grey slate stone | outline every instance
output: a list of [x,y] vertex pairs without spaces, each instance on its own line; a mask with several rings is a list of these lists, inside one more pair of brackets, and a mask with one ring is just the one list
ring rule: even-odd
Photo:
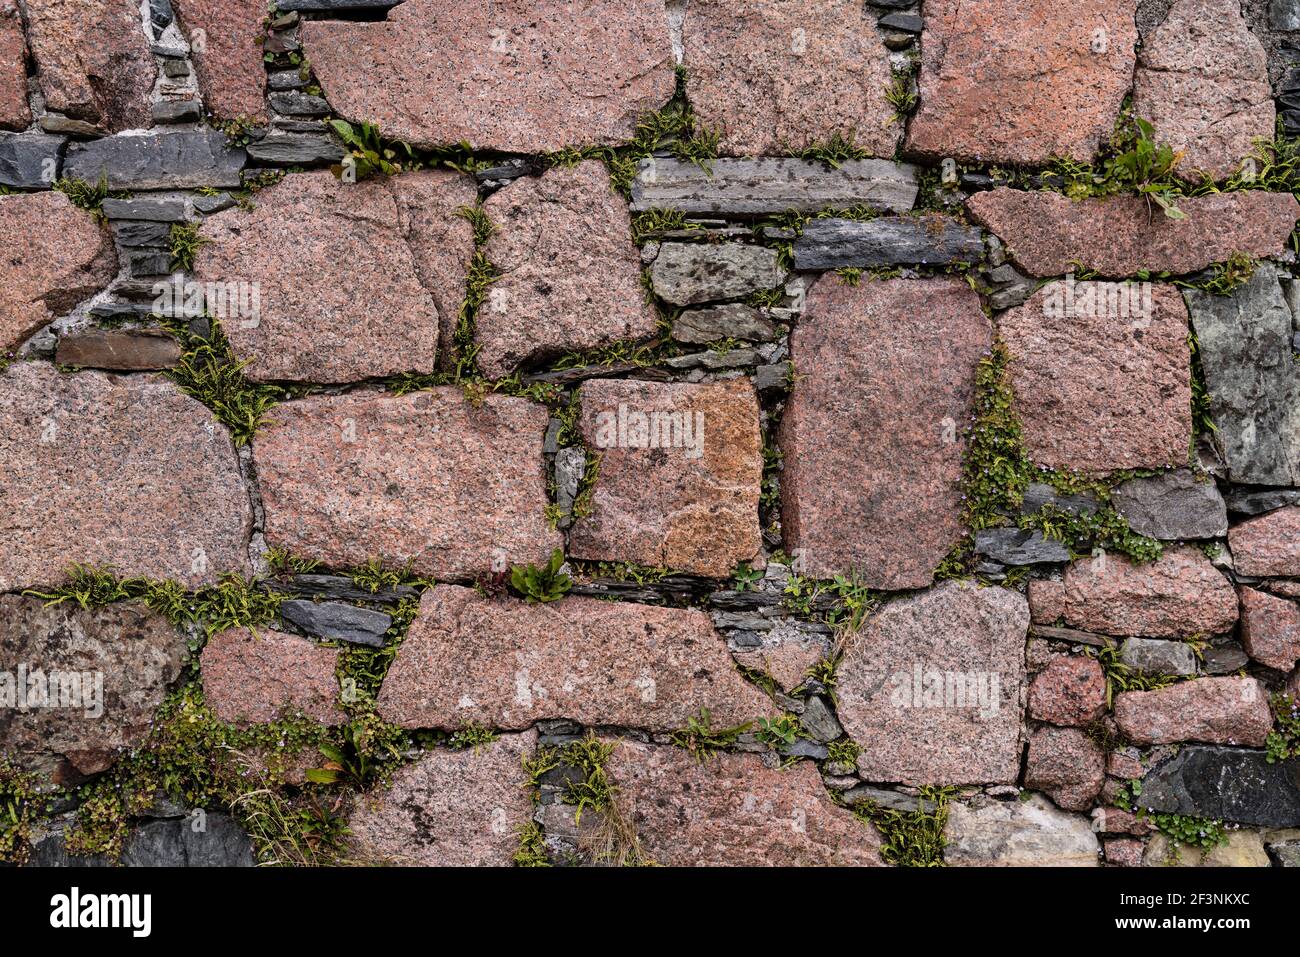
[[1300,759],[1290,759],[1270,764],[1264,751],[1200,745],[1185,745],[1172,758],[1150,770],[1143,781],[1141,804],[1155,810],[1257,826],[1282,828],[1300,826]]
[[122,865],[129,867],[250,867],[254,865],[253,849],[249,837],[230,815],[223,812],[207,812],[202,819],[202,830],[196,830],[190,818],[152,820],[135,829],[128,840],[122,854]]
[[112,230],[118,245],[126,247],[167,247],[171,223],[140,221],[120,220],[112,223]]
[[1296,0],[1270,0],[1268,8],[1268,23],[1272,29],[1280,31],[1293,31],[1300,30],[1300,2]]
[[287,91],[270,94],[270,103],[273,109],[282,114],[293,116],[320,116],[328,114],[330,110],[328,102],[324,98],[297,91]]
[[101,136],[103,132],[95,124],[82,120],[67,117],[56,114],[48,113],[39,118],[38,124],[39,128],[46,133],[66,135],[87,138]]
[[787,361],[771,364],[761,365],[756,368],[753,378],[756,389],[760,392],[778,391],[784,388],[789,378],[790,365]]
[[1288,488],[1265,488],[1233,487],[1227,492],[1225,499],[1228,510],[1235,514],[1256,515],[1292,504],[1300,503],[1300,489]]
[[308,165],[320,163],[337,163],[342,161],[346,153],[338,143],[326,136],[298,135],[270,136],[249,144],[246,149],[250,158],[256,161],[276,165]]
[[787,277],[779,265],[777,251],[768,248],[734,243],[711,244],[663,243],[651,269],[651,277],[656,295],[668,302],[677,305],[690,305],[721,300],[741,298],[755,292],[781,286]]
[[103,201],[103,212],[111,220],[138,220],[167,223],[184,221],[185,215],[185,205],[182,199],[118,199],[108,198]]
[[1027,488],[1022,501],[1021,512],[1024,515],[1036,514],[1046,506],[1050,506],[1065,513],[1076,516],[1092,515],[1100,506],[1099,500],[1090,493],[1069,494],[1061,493],[1050,485],[1043,483],[1032,483]]
[[920,15],[897,12],[886,14],[878,20],[878,24],[882,29],[895,30],[908,33],[921,33],[924,24]]
[[1184,642],[1141,638],[1127,638],[1121,647],[1120,657],[1124,664],[1137,671],[1151,675],[1195,675],[1197,671],[1197,661],[1193,649]]
[[392,623],[391,616],[383,612],[340,602],[317,602],[299,599],[282,602],[280,609],[281,618],[316,637],[375,647],[383,647],[386,632]]
[[780,327],[762,316],[756,308],[740,303],[731,303],[713,307],[683,311],[674,321],[672,327],[672,337],[679,342],[702,344],[728,338],[750,341],[765,341],[777,335]]
[[815,696],[805,700],[804,710],[800,718],[800,725],[812,740],[826,744],[839,738],[843,733],[843,728],[822,699]]
[[800,270],[825,270],[843,267],[864,267],[906,265],[940,265],[958,262],[976,262],[983,256],[984,248],[980,231],[950,218],[914,217],[898,216],[861,221],[829,218],[812,220],[804,228],[803,233],[793,244],[795,267]]
[[171,274],[171,258],[169,252],[150,248],[128,249],[126,255],[128,272],[133,277],[165,276]]
[[270,90],[277,92],[300,89],[307,86],[298,69],[272,72],[268,77],[268,86]]
[[798,738],[791,744],[782,746],[780,750],[783,756],[797,758],[808,758],[814,760],[823,760],[828,757],[828,750],[825,745],[803,738]]
[[1040,530],[1012,527],[998,527],[979,530],[975,537],[975,549],[979,554],[987,556],[1005,565],[1027,565],[1041,563],[1068,562],[1071,557],[1070,550],[1063,542],[1046,538]]
[[235,199],[229,192],[223,192],[210,196],[196,196],[193,201],[194,209],[204,215],[209,215],[232,207],[237,204]]
[[919,797],[888,789],[871,785],[861,785],[843,793],[842,797],[845,803],[850,806],[870,802],[886,809],[908,812],[920,810],[930,814],[934,809],[934,804]]
[[1205,649],[1203,653],[1203,667],[1207,675],[1229,675],[1237,672],[1248,665],[1250,659],[1240,644],[1234,642],[1228,644],[1213,646]]
[[777,214],[793,209],[808,212],[829,208],[846,208],[862,204],[881,211],[902,212],[911,209],[918,190],[916,167],[879,159],[848,161],[835,170],[818,161],[780,158],[739,159],[715,158],[710,172],[693,163],[662,157],[652,157],[642,160],[632,187],[631,210],[639,212],[654,208],[674,208],[690,216],[715,213],[738,219]]
[[418,597],[418,590],[411,586],[403,585],[379,588],[376,592],[357,585],[350,577],[322,574],[298,574],[283,580],[275,580],[275,590],[300,595],[327,597],[342,601],[365,601],[383,604],[398,604],[402,599]]
[[60,149],[66,141],[65,137],[31,132],[18,134],[0,134],[0,185],[20,189],[35,189],[50,188],[60,175]]
[[217,130],[203,129],[163,131],[142,135],[119,135],[69,146],[64,161],[64,175],[94,183],[106,175],[109,189],[146,190],[206,187],[237,188],[241,186],[240,173],[248,157],[242,148],[228,148],[227,138]]
[[186,99],[184,100],[162,100],[153,104],[152,113],[155,122],[162,123],[173,123],[196,122],[202,117],[200,104],[197,100]]
[[1213,480],[1199,481],[1189,469],[1181,469],[1151,477],[1130,479],[1112,490],[1112,501],[1120,514],[1138,534],[1163,540],[1212,538],[1226,535],[1228,528],[1227,507]]

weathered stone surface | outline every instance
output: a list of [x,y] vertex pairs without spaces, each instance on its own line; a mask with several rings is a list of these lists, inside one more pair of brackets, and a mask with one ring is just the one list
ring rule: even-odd
[[1053,659],[1033,680],[1028,691],[1028,713],[1031,718],[1062,726],[1084,726],[1100,717],[1106,710],[1106,682],[1101,666],[1094,658],[1082,656],[1064,656]]
[[116,377],[90,371],[66,376],[45,362],[16,362],[0,378],[0,460],[6,464],[6,480],[0,487],[0,591],[61,582],[68,564],[113,565],[118,575],[175,579],[189,586],[215,583],[221,572],[246,572],[252,510],[229,435],[199,402],[181,394],[173,384],[145,377]]
[[1192,647],[1184,642],[1141,638],[1129,638],[1124,641],[1120,650],[1120,661],[1132,669],[1143,674],[1189,676],[1197,674],[1197,660]]
[[134,371],[171,368],[179,362],[181,351],[178,342],[171,336],[159,331],[127,330],[88,330],[60,338],[57,346],[56,361],[58,365],[68,367],[82,367],[126,371]]
[[1300,368],[1293,360],[1293,319],[1273,264],[1261,263],[1250,280],[1225,297],[1190,289],[1183,291],[1199,344],[1199,354],[1210,396],[1210,412],[1217,429],[1212,436],[1227,465],[1229,476],[1234,482],[1283,485],[1300,484]]
[[250,837],[228,813],[205,811],[202,829],[195,829],[193,821],[187,818],[153,819],[135,829],[127,840],[120,863],[126,867],[254,867],[254,855]]
[[386,613],[341,602],[317,602],[305,600],[291,600],[281,603],[280,612],[283,619],[311,635],[321,638],[377,647],[383,646],[386,633],[392,622],[392,617]]
[[1229,512],[1240,515],[1256,515],[1292,504],[1300,504],[1300,488],[1289,489],[1249,488],[1237,486],[1226,490],[1225,499]]
[[1270,867],[1271,863],[1263,844],[1262,835],[1251,831],[1230,831],[1225,834],[1225,842],[1209,849],[1203,849],[1193,845],[1177,844],[1163,834],[1155,834],[1147,844],[1143,858],[1143,867],[1208,867],[1219,868],[1242,867]]
[[1282,254],[1300,211],[1300,205],[1288,194],[1250,191],[1212,194],[1178,199],[1178,207],[1187,218],[1175,221],[1151,210],[1143,198],[1126,196],[1073,201],[1060,193],[999,188],[974,194],[966,203],[973,220],[998,235],[1019,267],[1035,276],[1060,276],[1078,267],[1094,270],[1106,277],[1125,278],[1143,270],[1181,274],[1197,271],[1240,252],[1258,259]]
[[757,640],[755,646],[742,651],[733,651],[734,658],[741,666],[770,675],[783,690],[792,691],[807,679],[809,669],[829,653],[830,647],[825,636],[811,633],[784,623],[776,623],[769,630],[753,632]]
[[962,536],[960,482],[965,442],[961,425],[970,418],[974,371],[982,353],[991,346],[991,328],[969,286],[956,279],[888,280],[847,287],[836,276],[825,276],[810,290],[805,311],[791,337],[791,352],[797,380],[781,423],[779,443],[783,453],[783,529],[787,544],[805,565],[805,574],[826,578],[855,569],[869,587],[894,589],[923,587],[931,583],[933,569]]
[[1247,653],[1256,661],[1268,667],[1289,672],[1300,660],[1300,604],[1243,586],[1240,591],[1242,624],[1241,639]]
[[1089,5],[1085,15],[1067,0],[1018,0],[1010,5],[992,0],[932,0],[922,9],[925,23],[920,79],[920,107],[908,126],[907,150],[932,158],[953,157],[981,162],[1039,164],[1057,156],[1088,162],[1112,133],[1116,116],[1130,87],[1137,36],[1133,0],[1109,0]]
[[970,803],[954,802],[950,807],[946,830],[945,862],[950,866],[1099,866],[1099,843],[1086,818],[1059,810],[1042,796],[1034,795],[1027,800],[998,801],[982,797],[975,798]]
[[1039,563],[1067,562],[1072,557],[1069,548],[1061,541],[1045,537],[1043,533],[1037,530],[1014,527],[999,527],[977,531],[975,538],[975,551],[1006,565],[1029,565]]
[[722,578],[730,575],[739,561],[753,559],[761,546],[758,512],[763,466],[763,443],[757,398],[747,378],[704,384],[655,383],[632,380],[591,380],[581,385],[581,428],[586,444],[601,456],[589,515],[578,519],[570,536],[570,553],[578,558],[625,561]]
[[1086,811],[1095,800],[1105,779],[1105,756],[1084,731],[1074,728],[1042,727],[1033,732],[1029,739],[1025,777],[1025,787],[1044,791],[1063,810]]
[[458,388],[446,387],[399,397],[373,393],[315,397],[278,405],[273,424],[254,441],[254,456],[264,501],[267,545],[318,559],[331,568],[364,565],[370,558],[438,577],[467,579],[491,569],[524,563],[543,564],[563,539],[547,525],[542,444],[547,425],[546,409],[522,399],[492,395],[474,407]]
[[635,830],[644,856],[663,866],[857,866],[881,864],[878,832],[832,802],[813,764],[803,760],[781,771],[764,766],[758,755],[726,753],[702,763],[681,748],[620,740],[606,763],[606,771],[617,789],[623,812]]
[[1031,620],[1037,624],[1053,624],[1065,614],[1065,590],[1063,581],[1044,579],[1031,579],[1027,584],[1027,595],[1031,612]]
[[38,69],[40,86],[49,108],[75,118],[92,121],[111,133],[150,125],[149,97],[158,71],[140,22],[140,6],[132,0],[24,0],[31,52]]
[[124,199],[110,197],[103,201],[102,208],[104,215],[111,220],[133,220],[162,223],[185,222],[185,203],[183,199],[134,198]]
[[299,714],[323,724],[336,724],[347,718],[338,703],[338,685],[335,675],[338,649],[320,647],[308,639],[266,628],[241,628],[225,630],[209,638],[201,654],[201,669],[205,701],[220,721],[244,725],[270,722],[280,718]]
[[672,335],[676,341],[695,344],[705,344],[729,338],[751,341],[764,341],[775,337],[782,327],[761,315],[757,309],[742,303],[729,303],[713,307],[683,310],[673,322]]
[[5,595],[0,597],[0,732],[5,752],[26,768],[55,783],[72,785],[111,766],[121,749],[138,745],[149,732],[152,713],[178,676],[187,657],[186,640],[165,618],[135,603],[122,603],[84,610],[71,603],[49,607],[39,598]]
[[1138,565],[1123,557],[1105,554],[1077,561],[1066,568],[1066,623],[1080,628],[1112,635],[1158,637],[1185,637],[1229,632],[1237,620],[1237,601],[1231,584],[1198,549],[1189,546],[1167,549],[1157,561]]
[[1300,827],[1300,759],[1269,763],[1265,752],[1222,747],[1188,746],[1180,749],[1173,757],[1149,771],[1144,779],[1141,800],[1143,806],[1156,810],[1267,827]]
[[703,127],[721,133],[720,151],[731,157],[789,153],[842,135],[876,156],[893,156],[901,126],[890,122],[894,112],[884,95],[891,81],[888,53],[873,22],[875,16],[854,0],[771,0],[757,6],[747,0],[699,0],[686,10],[683,25],[684,64],[689,72],[690,101]]
[[91,183],[104,179],[112,190],[154,190],[204,187],[237,188],[241,186],[241,172],[248,157],[242,148],[229,148],[225,135],[214,129],[202,129],[165,131],[147,135],[111,137],[69,145],[63,168],[64,175]]
[[505,375],[520,366],[568,352],[596,348],[620,340],[649,338],[655,331],[658,317],[643,293],[639,252],[630,238],[630,221],[624,201],[612,190],[608,173],[601,161],[589,160],[567,168],[558,166],[539,177],[521,178],[491,196],[484,205],[485,213],[499,227],[487,242],[486,255],[500,273],[476,319],[476,338],[480,345],[479,367],[490,377]]
[[266,122],[264,94],[266,79],[262,48],[257,41],[263,34],[262,21],[266,15],[266,6],[258,0],[171,0],[182,30],[189,37],[192,56],[205,106],[208,111],[223,119],[241,118],[254,122]]
[[1191,539],[1219,537],[1226,534],[1228,526],[1226,505],[1212,477],[1199,478],[1189,470],[1181,469],[1152,477],[1131,479],[1112,489],[1112,500],[1117,510],[1136,533],[1159,539]]
[[406,371],[433,372],[438,344],[439,312],[417,273],[409,234],[401,228],[393,195],[381,180],[345,184],[326,171],[292,176],[259,193],[255,210],[230,209],[206,220],[202,234],[209,240],[196,255],[194,274],[202,282],[219,284],[258,283],[259,312],[227,317],[223,327],[237,355],[251,361],[243,372],[256,381],[348,382]]
[[505,0],[489,6],[470,6],[451,0],[406,0],[390,12],[385,22],[310,21],[301,30],[304,49],[335,110],[349,120],[374,122],[389,136],[427,147],[467,141],[477,148],[529,153],[559,150],[568,145],[620,143],[631,139],[639,116],[661,108],[673,95],[675,77],[662,0],[582,0]]
[[28,101],[28,88],[25,64],[27,52],[21,15],[14,0],[3,0],[0,4],[0,128],[18,130],[24,129],[31,123],[31,114]]
[[537,733],[532,730],[503,736],[488,745],[461,751],[433,750],[414,763],[397,770],[388,790],[364,795],[349,819],[349,842],[354,856],[360,862],[393,866],[508,866],[519,846],[518,829],[532,817],[533,807],[521,761],[535,749]]
[[636,213],[655,208],[677,209],[687,215],[724,215],[728,217],[757,217],[780,214],[792,209],[810,213],[827,208],[845,209],[859,205],[900,214],[911,210],[918,190],[916,167],[881,159],[851,160],[834,169],[819,161],[772,157],[749,159],[717,158],[707,171],[696,163],[670,158],[652,157],[642,160],[632,185],[631,210]]
[[865,221],[828,218],[810,220],[793,244],[794,262],[799,270],[823,270],[844,267],[867,267],[897,265],[940,265],[958,262],[977,262],[982,256],[985,248],[979,230],[959,223],[951,217],[935,213],[920,216],[884,217]]
[[50,191],[36,194],[0,196],[0,354],[13,349],[46,324],[65,313],[108,283],[116,272],[117,264],[112,239],[89,214],[75,207],[62,193]]
[[1104,839],[1102,843],[1106,863],[1114,866],[1131,867],[1141,866],[1143,856],[1144,842],[1134,838],[1116,838],[1112,839]]
[[[424,594],[420,612],[387,675],[378,699],[381,715],[403,727],[457,729],[470,722],[508,729],[525,729],[538,720],[569,719],[583,725],[633,727],[666,732],[684,727],[688,719],[707,707],[717,728],[734,726],[774,713],[767,698],[739,675],[724,642],[704,613],[571,596],[553,604],[530,605],[516,599],[490,600],[465,587],[440,585]],[[467,652],[478,664],[465,668]]]
[[1276,118],[1264,46],[1248,29],[1238,0],[1176,0],[1161,25],[1144,38],[1135,75],[1132,112],[1154,124],[1155,138],[1183,154],[1177,171],[1184,177],[1199,182],[1204,172],[1221,181],[1237,170],[1241,161],[1255,151],[1254,140],[1273,137]]
[[60,153],[67,141],[64,137],[31,132],[19,134],[0,133],[0,186],[22,189],[48,189],[55,183],[60,173]]
[[1229,530],[1229,545],[1234,558],[1236,570],[1243,575],[1300,577],[1300,505],[1291,505],[1242,522]]
[[318,165],[324,163],[340,163],[347,154],[337,141],[326,136],[310,135],[271,135],[249,144],[246,148],[250,158],[259,163],[281,166]]
[[655,293],[667,302],[677,305],[689,305],[713,301],[737,298],[782,285],[786,277],[779,265],[776,251],[770,248],[733,243],[717,244],[663,243],[650,270]]
[[1115,696],[1114,715],[1121,732],[1132,742],[1141,745],[1178,743],[1187,741],[1254,746],[1262,746],[1273,724],[1266,688],[1254,678],[1224,677],[1206,677],[1178,683],[1160,690],[1123,692]]
[[[1149,296],[1139,295],[1139,287],[1073,281],[1048,284],[1022,305],[1002,314],[998,328],[1011,356],[1010,374],[1027,453],[1039,465],[1097,473],[1129,468],[1185,463],[1192,432],[1190,363],[1186,310],[1175,288],[1165,285],[1148,286]],[[1110,307],[1094,308],[1086,304],[1112,300],[1114,291],[1134,308],[1116,316]]]
[[1029,620],[1027,602],[1017,593],[996,587],[978,588],[968,583],[949,581],[917,595],[892,601],[868,622],[849,645],[839,670],[839,717],[849,735],[862,747],[857,767],[865,780],[917,784],[1013,783],[1019,772],[1021,714],[1025,698],[1024,642]]

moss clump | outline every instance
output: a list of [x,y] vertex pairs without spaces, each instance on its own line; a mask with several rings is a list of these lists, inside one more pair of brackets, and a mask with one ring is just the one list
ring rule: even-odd
[[24,772],[5,760],[0,759],[0,863],[21,864],[25,863],[30,852],[31,827],[44,815],[39,806],[35,775]]
[[[922,787],[920,791],[921,803],[917,810],[907,811],[885,808],[871,801],[857,805],[853,810],[859,819],[876,826],[883,838],[881,854],[887,864],[905,867],[943,867],[943,851],[946,844],[944,833],[948,815],[948,801],[956,789],[948,787]],[[932,811],[924,810],[926,802],[934,806]]]
[[713,728],[711,714],[707,708],[702,708],[698,716],[692,716],[688,718],[686,727],[672,733],[671,740],[674,745],[687,751],[698,760],[702,762],[711,756],[734,745],[739,736],[752,727],[750,722],[727,728]]

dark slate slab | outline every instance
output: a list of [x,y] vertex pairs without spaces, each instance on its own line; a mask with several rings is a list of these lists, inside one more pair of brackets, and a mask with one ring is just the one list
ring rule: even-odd
[[248,145],[247,150],[249,156],[257,162],[275,165],[308,165],[320,163],[340,163],[347,154],[337,142],[325,136],[270,136]]
[[64,164],[64,175],[93,183],[106,176],[110,189],[141,190],[193,188],[199,187],[238,188],[241,184],[240,173],[248,158],[243,148],[229,148],[225,135],[211,128],[160,132],[143,135],[119,135],[83,143],[74,143],[68,149]]
[[66,141],[64,137],[38,133],[0,134],[0,185],[13,188],[26,189],[50,188],[60,175],[59,150]]
[[939,213],[918,217],[883,217],[866,221],[827,218],[811,220],[793,245],[795,267],[800,270],[826,270],[844,267],[862,267],[943,264],[978,261],[984,252],[980,231]]
[[1144,779],[1139,804],[1155,810],[1265,827],[1283,828],[1300,826],[1300,758],[1269,764],[1264,751],[1193,745],[1183,747],[1173,758],[1151,770]]
[[391,616],[383,612],[340,602],[318,602],[294,599],[282,603],[280,608],[281,618],[304,631],[319,638],[377,647],[382,647],[386,633],[392,622]]
[[180,199],[123,199],[107,198],[103,204],[103,212],[111,220],[135,220],[170,223],[183,221],[185,217],[185,202]]
[[1061,541],[1046,538],[1040,530],[1013,527],[1000,527],[978,530],[975,539],[975,551],[1006,565],[1029,565],[1039,563],[1069,562],[1071,556],[1069,548]]

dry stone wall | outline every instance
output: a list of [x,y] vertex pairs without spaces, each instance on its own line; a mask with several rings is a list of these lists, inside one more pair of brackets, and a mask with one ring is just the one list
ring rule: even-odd
[[872,865],[1300,865],[1300,232],[1300,4],[1287,0],[919,0],[509,0],[481,5],[435,0],[0,0],[0,807],[0,860],[27,864]]

